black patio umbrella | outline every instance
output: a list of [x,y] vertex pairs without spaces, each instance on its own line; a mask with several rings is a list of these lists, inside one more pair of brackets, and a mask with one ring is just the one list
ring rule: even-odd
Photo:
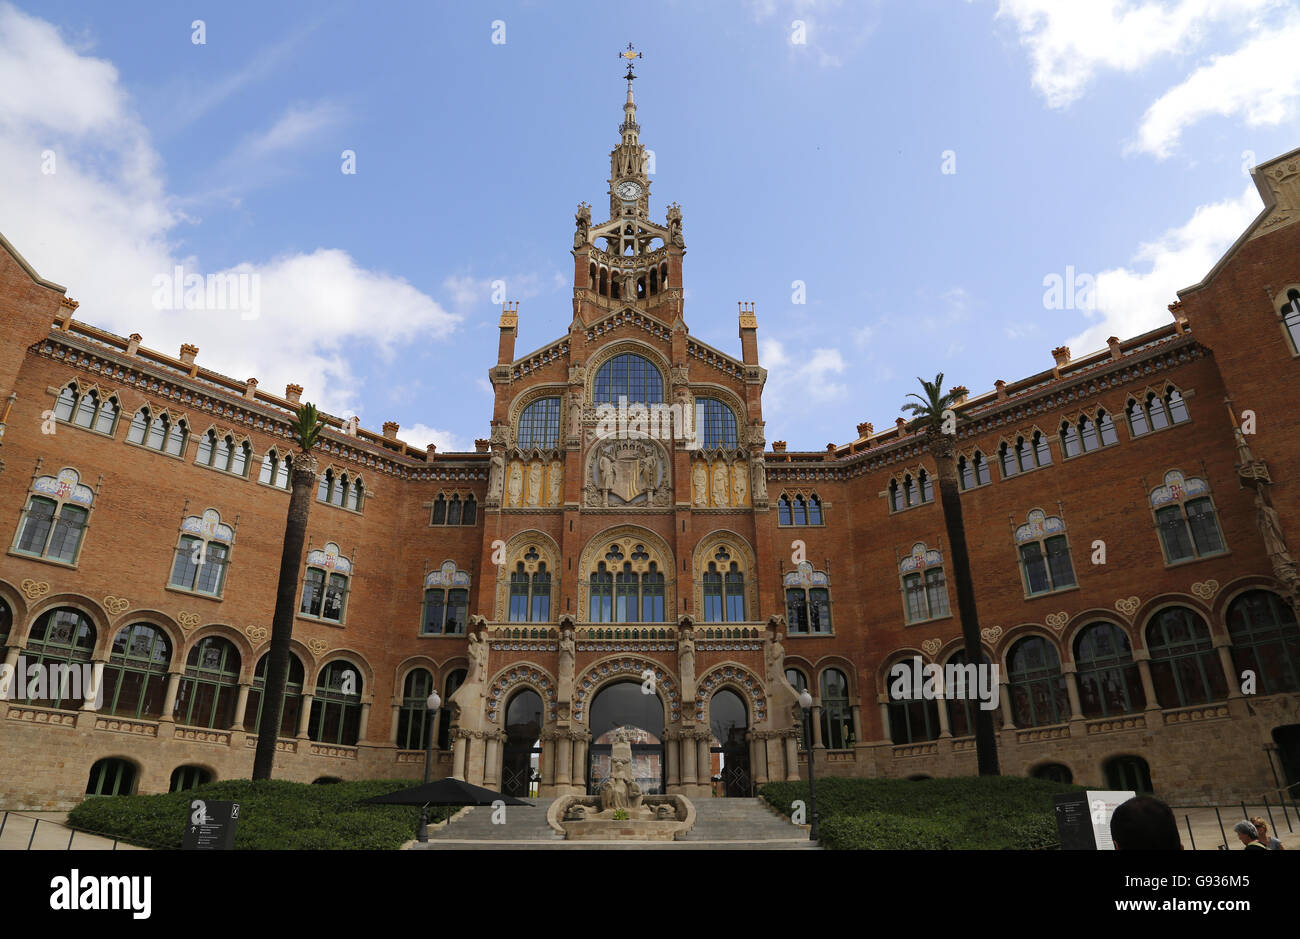
[[421,805],[421,816],[417,839],[422,842],[427,841],[427,809],[429,805],[452,806],[490,806],[500,802],[508,806],[532,806],[532,803],[457,779],[448,777],[403,790],[362,800],[362,804]]

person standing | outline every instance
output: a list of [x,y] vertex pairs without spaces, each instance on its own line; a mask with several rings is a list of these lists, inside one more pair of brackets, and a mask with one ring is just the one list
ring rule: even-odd
[[1250,818],[1250,820],[1257,830],[1260,840],[1267,845],[1270,850],[1285,850],[1284,846],[1280,840],[1270,834],[1269,826],[1266,820],[1260,816]]
[[1235,824],[1233,828],[1243,845],[1245,850],[1268,850],[1268,846],[1260,840],[1259,832],[1253,823],[1246,819]]

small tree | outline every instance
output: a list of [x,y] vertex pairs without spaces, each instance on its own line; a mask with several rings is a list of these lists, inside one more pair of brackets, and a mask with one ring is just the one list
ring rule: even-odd
[[[939,373],[933,383],[918,378],[924,394],[909,394],[917,401],[904,403],[902,410],[913,415],[908,429],[924,430],[930,451],[936,462],[941,504],[949,546],[952,574],[956,587],[958,612],[961,623],[967,663],[979,664],[984,661],[961,503],[955,449],[955,429],[957,422],[967,420],[958,403],[965,395],[966,389],[958,387],[942,393],[943,373]],[[996,740],[991,711],[975,707],[975,731],[978,771],[980,775],[1000,775]]]
[[281,556],[272,626],[268,665],[263,692],[253,773],[254,780],[271,778],[287,677],[298,581],[310,509],[317,476],[316,460],[312,452],[324,428],[324,423],[313,403],[304,403],[298,409],[290,426],[300,449],[291,462],[291,492]]

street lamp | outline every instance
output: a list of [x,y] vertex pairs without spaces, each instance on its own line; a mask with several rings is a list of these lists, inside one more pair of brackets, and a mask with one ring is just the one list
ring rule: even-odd
[[[815,797],[814,747],[811,740],[805,740],[808,756],[808,761],[810,796],[810,840],[814,841],[818,840],[818,820]],[[805,688],[799,692],[799,704],[803,710],[805,719],[811,728],[810,712],[813,702],[812,694]]]
[[[426,699],[427,718],[425,723],[427,740],[424,779],[425,784],[430,783],[432,758],[434,745],[434,719],[442,702],[436,690],[433,690]],[[421,843],[428,843],[428,822],[427,804],[422,806],[419,826],[417,832],[417,841]]]

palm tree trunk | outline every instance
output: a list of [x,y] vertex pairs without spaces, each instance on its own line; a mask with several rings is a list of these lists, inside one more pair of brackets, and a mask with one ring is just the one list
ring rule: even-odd
[[[958,612],[961,623],[967,663],[983,663],[984,656],[982,648],[959,490],[954,438],[939,434],[931,443],[930,450],[936,461],[941,501],[948,540],[953,577],[956,587]],[[979,776],[1000,775],[996,738],[991,711],[978,706],[975,711],[975,735]]]
[[271,778],[281,720],[282,702],[288,671],[290,650],[299,576],[313,490],[316,482],[315,459],[301,453],[292,463],[292,486],[280,564],[272,626],[268,666],[263,692],[253,773],[254,780]]

